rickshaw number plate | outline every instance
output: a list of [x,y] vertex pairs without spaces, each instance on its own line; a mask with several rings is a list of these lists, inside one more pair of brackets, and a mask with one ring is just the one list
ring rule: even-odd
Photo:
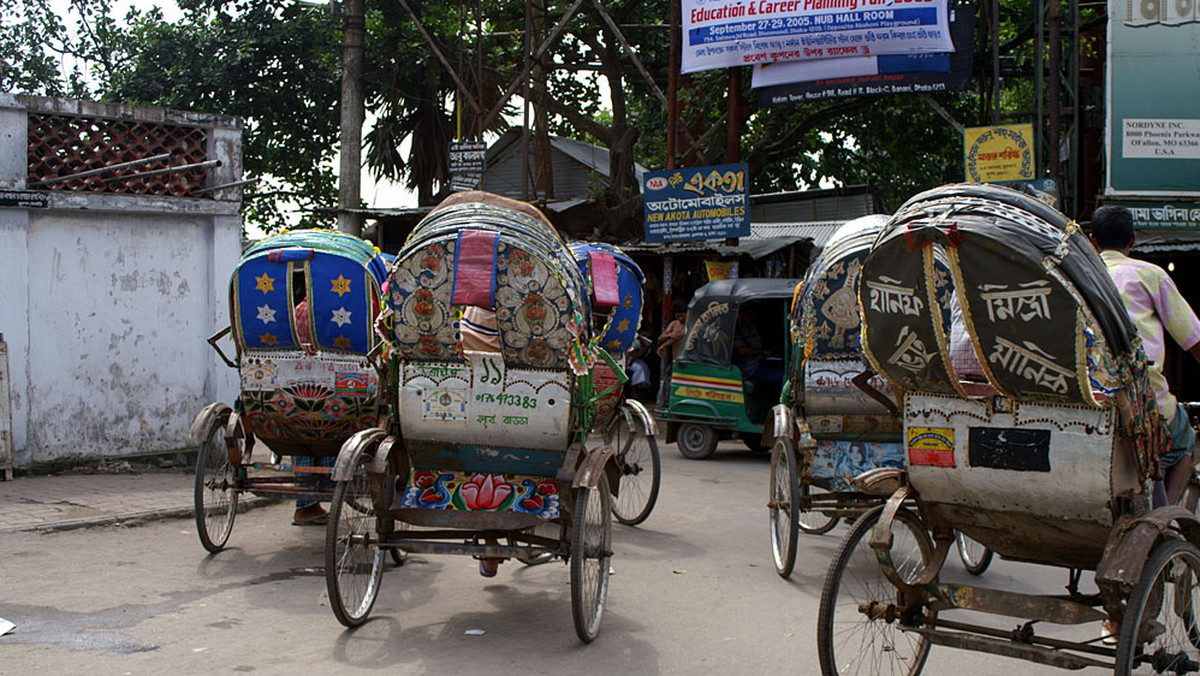
[[930,466],[951,468],[955,467],[954,453],[954,428],[909,427],[907,431],[908,460],[910,465]]
[[807,419],[814,434],[822,434],[841,433],[843,426],[843,419],[841,415],[832,416],[810,416]]
[[1051,441],[1051,430],[1007,428],[971,427],[969,431],[969,454],[968,461],[970,466],[1013,471],[1034,472],[1051,472],[1049,453]]

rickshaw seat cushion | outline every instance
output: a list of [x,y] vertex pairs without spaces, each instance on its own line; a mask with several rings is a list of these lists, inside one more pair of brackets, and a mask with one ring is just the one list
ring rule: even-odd
[[497,232],[477,229],[466,229],[459,231],[455,251],[454,276],[451,302],[455,305],[470,305],[492,310],[495,306],[497,252],[499,236]]

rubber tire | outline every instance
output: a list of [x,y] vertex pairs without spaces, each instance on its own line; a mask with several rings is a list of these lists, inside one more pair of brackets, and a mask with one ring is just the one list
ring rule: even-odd
[[221,417],[212,421],[198,452],[194,486],[194,516],[201,545],[210,553],[217,553],[223,549],[230,535],[236,515],[239,494],[236,477],[237,469],[230,457],[226,441],[226,430],[227,418]]
[[[885,506],[881,505],[859,516],[840,545],[825,578],[819,607],[817,637],[819,663],[823,676],[835,676],[841,673],[903,673],[914,676],[921,671],[928,656],[930,644],[926,639],[915,634],[900,631],[895,623],[869,619],[858,611],[859,604],[867,602],[895,603],[896,589],[880,570],[874,552],[869,546],[870,532],[878,522]],[[933,553],[933,543],[921,520],[910,510],[903,508],[897,512],[894,524],[904,528],[912,535],[924,565],[928,565]],[[847,640],[847,654],[841,656],[843,660],[866,660],[858,662],[846,662],[847,671],[839,671],[834,638]],[[905,666],[896,647],[897,639],[908,641],[912,649],[907,671],[899,668]],[[903,568],[908,557],[900,555],[893,544],[893,558],[897,567]],[[850,583],[870,587],[857,596],[846,588]],[[860,628],[878,632],[878,636],[860,637]],[[839,610],[838,598],[842,595],[850,597]],[[925,608],[925,617],[936,618],[936,613]],[[884,663],[885,657],[901,661],[890,665]],[[839,613],[842,617],[840,626],[834,631]],[[894,527],[893,533],[900,542],[900,535]],[[875,648],[878,653],[870,653],[868,648]],[[855,569],[847,573],[847,568],[852,565]]]
[[772,447],[769,486],[769,523],[771,539],[772,557],[777,573],[786,579],[794,570],[798,541],[798,477],[795,459],[795,443],[787,437],[780,437]]
[[[956,543],[956,547],[960,559],[967,572],[976,576],[982,575],[988,568],[993,559],[994,554],[991,550],[961,533],[956,531],[955,535]],[[967,553],[966,547],[971,546],[966,542],[968,539],[977,548],[981,548],[983,552],[976,561],[972,555]]]
[[797,515],[797,521],[799,529],[808,534],[821,535],[829,532],[838,525],[841,517],[814,510],[805,510],[800,507],[810,496],[815,487],[807,483],[799,488],[799,495]]
[[[1172,627],[1180,634],[1173,643],[1172,650],[1186,653],[1186,659],[1200,663],[1200,652],[1194,644],[1193,637],[1196,627],[1188,627],[1184,621],[1185,616],[1195,617],[1190,609],[1173,609],[1176,593],[1164,593],[1162,578],[1169,568],[1176,568],[1170,572],[1177,576],[1181,572],[1172,562],[1185,563],[1190,570],[1191,603],[1200,603],[1200,550],[1186,541],[1170,539],[1159,542],[1152,550],[1139,582],[1135,585],[1128,600],[1119,636],[1114,674],[1122,675],[1138,673],[1173,673],[1171,669],[1134,671],[1134,667],[1151,667],[1141,662],[1142,655],[1154,655],[1165,648],[1158,644],[1159,639],[1172,636]],[[1145,618],[1147,609],[1152,609],[1155,621],[1164,623],[1164,633],[1155,638],[1155,647],[1145,649],[1137,639],[1137,631]],[[1171,581],[1172,590],[1178,581]]]
[[612,509],[607,476],[602,473],[595,489],[576,488],[570,555],[570,577],[572,610],[576,633],[582,642],[591,643],[598,635],[608,589],[611,552]]
[[338,620],[346,627],[359,626],[365,621],[376,600],[382,576],[385,551],[370,542],[378,522],[373,509],[363,507],[370,501],[370,481],[362,467],[370,460],[366,455],[360,455],[355,470],[350,479],[337,481],[330,506],[328,522],[326,528],[325,573],[330,606]]
[[612,500],[613,515],[622,524],[635,526],[645,521],[653,510],[659,493],[661,480],[661,461],[655,437],[648,434],[640,420],[633,421],[637,431],[630,431],[624,416],[618,415],[610,424],[606,437],[616,453],[615,461],[622,472],[617,497]]
[[712,457],[716,450],[718,439],[716,432],[708,425],[697,423],[682,423],[679,428],[676,440],[677,446],[681,454],[686,458],[696,460],[704,460]]

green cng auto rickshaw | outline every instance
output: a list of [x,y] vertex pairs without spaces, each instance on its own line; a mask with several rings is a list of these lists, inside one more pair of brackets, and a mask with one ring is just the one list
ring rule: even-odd
[[764,423],[781,393],[788,309],[799,279],[737,279],[710,282],[697,290],[688,307],[683,348],[673,364],[665,387],[666,403],[656,411],[658,418],[668,422],[667,442],[676,441],[681,454],[690,459],[706,459],[714,454],[719,439],[737,435],[753,450],[768,450],[770,445],[763,442]]

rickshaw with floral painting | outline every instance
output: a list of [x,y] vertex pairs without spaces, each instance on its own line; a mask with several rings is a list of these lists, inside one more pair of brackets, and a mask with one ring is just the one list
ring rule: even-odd
[[[609,258],[593,273],[603,283],[589,286],[573,254],[544,216],[530,205],[475,190],[449,197],[415,227],[389,270],[386,306],[377,324],[385,342],[387,416],[379,427],[359,432],[342,446],[333,474],[336,486],[327,529],[326,577],[332,611],[346,627],[366,620],[381,587],[383,552],[465,555],[480,559],[480,573],[494,576],[498,560],[558,558],[568,562],[572,613],[577,636],[588,643],[598,634],[610,577],[612,500],[623,484],[614,449],[593,432],[600,402],[625,379],[621,368],[594,336],[590,295],[609,296],[620,279]],[[597,386],[595,369],[602,362],[617,375],[616,384]]]
[[[796,289],[789,316],[787,369],[781,398],[772,415],[773,437],[768,508],[773,561],[780,576],[787,578],[793,570],[799,544],[798,533],[823,534],[832,530],[842,517],[856,517],[881,503],[897,473],[880,469],[905,469],[906,461],[901,437],[902,425],[889,382],[873,374],[863,358],[859,343],[860,323],[857,292],[861,269],[873,242],[889,218],[883,215],[869,215],[846,223],[833,234]],[[958,552],[969,573],[982,574],[990,563],[992,553],[959,533]],[[936,298],[948,323],[951,288],[949,269],[942,260],[935,260]]]
[[[860,671],[919,674],[932,645],[949,646],[1072,669],[1095,666],[1119,673],[1185,674],[1200,671],[1200,521],[1181,506],[1152,507],[1151,495],[1159,459],[1169,444],[1149,386],[1140,338],[1102,261],[1077,225],[1040,201],[1000,186],[950,185],[913,196],[883,227],[861,268],[858,295],[862,316],[862,352],[869,366],[890,384],[901,419],[907,469],[893,477],[894,490],[885,503],[858,518],[830,564],[823,588],[818,619],[818,656],[824,675]],[[944,581],[939,574],[959,530],[1006,559],[1057,567],[1066,574],[1065,593],[1048,594]],[[944,256],[953,279],[952,326],[947,330],[936,299],[935,259]],[[1016,629],[997,628],[978,613],[1017,618]],[[1093,581],[1084,586],[1083,571],[1094,571]]]
[[[386,265],[373,245],[344,233],[322,230],[296,230],[266,238],[247,249],[231,275],[229,286],[230,325],[208,340],[228,366],[238,370],[241,391],[232,405],[217,401],[205,407],[192,422],[191,435],[201,442],[195,476],[195,519],[201,544],[210,552],[220,551],[229,539],[241,494],[325,502],[332,498],[328,476],[332,462],[344,442],[356,432],[377,426],[379,411],[379,376],[367,357],[378,343],[372,324],[380,309]],[[236,350],[231,359],[218,343],[228,335]]]
[[676,442],[680,453],[689,459],[708,459],[715,453],[719,439],[727,437],[739,437],[752,450],[767,450],[771,440],[764,441],[764,425],[768,422],[771,408],[778,403],[782,385],[787,310],[799,279],[749,278],[712,281],[697,289],[688,305],[682,349],[673,364],[671,374],[666,383],[667,404],[656,409],[657,418],[668,422],[667,440]]

